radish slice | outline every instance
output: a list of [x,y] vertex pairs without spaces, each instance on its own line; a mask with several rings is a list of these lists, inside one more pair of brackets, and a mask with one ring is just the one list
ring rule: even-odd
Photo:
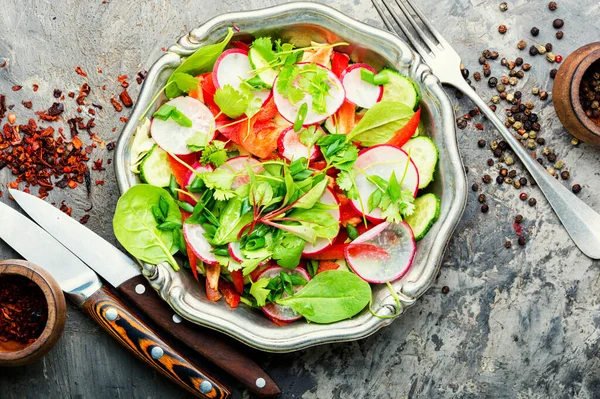
[[[208,172],[212,172],[213,168],[210,166],[204,166],[197,162],[192,165],[192,166],[195,171],[199,173]],[[196,193],[191,193],[195,199],[195,201],[192,197],[185,195],[185,201],[192,205],[196,205],[202,194]],[[189,171],[188,171],[184,179],[185,183],[185,187],[190,186],[197,176],[197,175]]]
[[[340,219],[339,201],[331,188],[327,187],[322,196],[319,202],[328,205],[336,205],[338,208],[329,210],[329,212],[335,219],[339,221]],[[327,239],[321,237],[313,244],[307,242],[303,251],[303,256],[313,255],[321,252],[333,244]]]
[[408,154],[403,150],[395,146],[385,144],[368,148],[361,151],[354,165],[354,169],[356,173],[356,185],[360,198],[351,200],[353,206],[360,214],[364,213],[367,218],[374,222],[382,222],[380,207],[368,212],[368,200],[370,195],[378,188],[367,179],[367,175],[376,175],[388,182],[394,170],[396,178],[400,181],[404,175],[407,161],[409,161],[408,169],[401,188],[410,190],[415,197],[418,191],[419,179],[418,171],[413,161],[408,159]]
[[[342,104],[345,98],[345,92],[342,84],[335,74],[328,69],[321,65],[317,65],[317,67],[327,70],[328,74],[330,88],[326,100],[326,112],[322,114],[315,112],[312,108],[312,97],[307,94],[304,98],[294,105],[279,92],[276,87],[277,83],[277,79],[275,80],[273,93],[275,104],[278,110],[283,117],[290,122],[294,123],[298,114],[299,109],[302,104],[307,103],[308,111],[304,122],[304,126],[319,123],[337,111]],[[302,62],[297,65],[303,65]]]
[[214,119],[213,115],[210,111],[203,103],[196,99],[191,97],[178,97],[165,103],[176,108],[188,118],[192,121],[192,127],[186,127],[180,125],[172,119],[163,120],[156,118],[152,118],[151,131],[151,135],[156,142],[164,151],[178,155],[185,155],[193,153],[187,147],[187,141],[198,133],[204,133],[206,136],[206,143],[210,142],[214,137]]
[[[305,157],[312,161],[318,157],[319,151],[317,147],[314,144],[310,149],[300,141],[300,132],[295,132],[292,126],[284,130],[279,137],[278,142],[278,150],[280,154],[288,160],[293,161]],[[316,128],[325,134],[320,126]]]
[[206,263],[211,264],[219,264],[215,256],[211,251],[213,248],[204,236],[205,231],[200,224],[195,224],[183,223],[183,232],[186,242],[196,256]]
[[[246,170],[246,165],[256,165],[251,167],[255,174],[263,173],[264,169],[258,160],[249,156],[239,156],[230,159],[222,165],[217,168],[218,169],[230,171],[232,173],[237,173]],[[234,190],[245,184],[250,183],[250,178],[246,171],[245,173],[240,173],[234,180],[232,185],[232,189]]]
[[[251,78],[253,69],[250,63],[247,50],[237,48],[224,51],[215,63],[213,77],[215,87],[220,88],[230,84],[234,89],[238,90],[242,81]],[[252,94],[262,100],[263,104],[271,97],[271,90],[265,89],[252,91]]]
[[245,260],[243,254],[241,253],[241,249],[240,242],[230,242],[228,245],[228,251],[230,255],[235,261],[240,263],[244,261]]
[[361,70],[365,69],[376,74],[377,72],[374,68],[366,64],[357,63],[349,66],[342,74],[341,78],[346,94],[346,99],[354,105],[364,108],[369,108],[381,100],[383,93],[383,85],[377,85],[364,81],[361,76]]
[[[411,266],[416,252],[416,244],[412,230],[406,222],[398,223],[385,223],[380,224],[357,238],[346,248],[345,253],[348,264],[356,274],[366,281],[372,283],[383,283],[396,280],[404,276]],[[370,244],[380,249],[375,251],[371,250],[367,251],[361,250],[359,246],[353,244]]]
[[[300,319],[302,316],[291,307],[279,305],[275,303],[270,303],[260,308],[267,316],[285,322],[291,322]],[[296,274],[308,281],[312,280],[310,276],[303,268],[285,269],[278,266],[274,266],[266,269],[258,276],[257,280],[263,278],[269,278],[269,279],[277,277],[282,271],[289,274]],[[304,287],[303,285],[296,285],[293,290],[295,293]],[[284,292],[282,298],[290,296]]]

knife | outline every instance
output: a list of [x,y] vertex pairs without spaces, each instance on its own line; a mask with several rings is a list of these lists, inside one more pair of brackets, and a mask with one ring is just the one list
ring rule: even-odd
[[10,193],[25,212],[45,230],[69,250],[78,257],[134,304],[147,316],[171,335],[242,382],[249,390],[260,396],[268,397],[280,395],[281,391],[268,374],[245,353],[228,342],[229,338],[207,329],[198,326],[179,317],[159,296],[141,274],[140,269],[135,261],[98,235],[50,204],[32,195],[9,188]]
[[67,296],[78,306],[84,310],[100,325],[123,345],[141,359],[174,382],[198,397],[214,399],[226,399],[231,395],[228,389],[202,371],[190,361],[181,355],[160,337],[147,325],[133,314],[124,303],[103,284],[95,273],[78,258],[40,227],[23,215],[5,204],[0,203],[1,238],[24,258],[48,270],[57,281]]

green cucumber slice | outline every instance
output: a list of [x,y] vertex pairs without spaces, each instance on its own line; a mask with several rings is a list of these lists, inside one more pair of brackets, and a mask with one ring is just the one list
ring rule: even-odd
[[400,73],[390,70],[385,70],[381,72],[386,72],[389,79],[388,83],[383,85],[384,91],[381,101],[391,101],[400,102],[408,106],[413,110],[417,108],[420,98],[416,87],[410,79]]
[[440,200],[434,193],[429,193],[415,199],[414,203],[415,207],[413,214],[405,218],[405,220],[410,226],[417,241],[421,240],[427,233],[438,218],[440,213]]
[[251,48],[248,53],[249,61],[253,69],[257,69],[261,71],[257,75],[264,84],[269,88],[271,88],[277,76],[277,72],[269,66],[269,64],[255,48]]
[[146,157],[142,161],[140,165],[140,176],[143,182],[159,187],[165,187],[169,185],[172,174],[168,158],[168,154],[157,145],[154,145]]
[[402,148],[405,151],[410,154],[410,157],[417,167],[419,175],[419,189],[425,188],[432,181],[436,166],[438,161],[439,155],[437,148],[431,138],[426,136],[419,136],[410,139]]

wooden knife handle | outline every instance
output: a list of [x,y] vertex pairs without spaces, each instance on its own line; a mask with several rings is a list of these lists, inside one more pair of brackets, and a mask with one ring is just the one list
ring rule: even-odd
[[281,394],[281,390],[265,371],[254,361],[250,357],[248,353],[239,349],[237,343],[224,335],[196,325],[176,315],[167,303],[163,301],[142,275],[138,275],[121,284],[117,289],[121,293],[135,305],[141,311],[159,326],[178,340],[240,381],[251,391],[257,395],[264,397],[273,397]]
[[181,356],[163,340],[148,326],[133,314],[116,296],[103,286],[84,302],[82,308],[100,325],[123,345],[141,359],[174,382],[200,398],[225,399],[230,396],[229,390],[204,373],[187,359]]

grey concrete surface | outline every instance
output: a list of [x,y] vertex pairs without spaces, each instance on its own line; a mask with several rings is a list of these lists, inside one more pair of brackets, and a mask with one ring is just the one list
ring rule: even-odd
[[[448,247],[438,281],[419,302],[391,326],[362,341],[324,346],[286,355],[255,355],[283,389],[285,398],[600,398],[599,264],[579,253],[538,190],[529,186],[523,190],[539,201],[533,208],[518,200],[519,190],[493,184],[484,188],[491,209],[487,215],[480,213],[476,194],[471,191],[464,217]],[[92,87],[91,99],[105,106],[98,117],[98,134],[105,140],[115,140],[122,126],[107,100],[117,89],[117,75],[134,76],[138,70],[148,68],[167,46],[190,29],[223,12],[258,8],[275,4],[275,0],[243,0],[214,2],[197,0],[85,1],[0,0],[0,65],[4,59],[8,65],[0,71],[0,93],[6,94],[22,123],[34,114],[21,106],[21,100],[33,100],[35,110],[51,106],[53,88],[76,91],[86,79]],[[130,355],[83,314],[70,307],[64,336],[48,356],[33,365],[12,369],[0,369],[0,399],[43,398],[183,398],[186,394]],[[461,55],[471,74],[480,68],[477,62],[480,52],[489,46],[511,60],[521,54],[515,44],[521,38],[533,42],[528,30],[535,25],[543,32],[536,38],[540,43],[553,42],[556,52],[565,56],[583,44],[600,40],[600,4],[595,0],[558,0],[559,10],[550,13],[545,0],[510,0],[508,12],[499,12],[499,0],[415,0]],[[599,151],[585,144],[573,148],[550,103],[536,104],[547,144],[565,161],[572,176],[570,182],[583,184],[582,199],[600,211]],[[111,167],[104,172],[93,172],[92,179],[106,179],[104,188],[94,187],[91,216],[88,226],[112,242],[111,217],[118,195]],[[482,173],[494,172],[484,163],[491,153],[477,148],[476,140],[499,137],[486,121],[482,132],[472,126],[457,133],[470,184],[479,180]],[[383,26],[369,0],[332,0],[328,4],[373,26]],[[534,68],[519,85],[528,100],[533,86],[551,90],[550,65],[540,56],[530,61]],[[50,201],[65,199],[79,219],[89,204],[83,188],[71,191],[54,190]],[[522,248],[517,246],[511,219],[522,212],[528,243]],[[565,39],[556,41],[551,23],[558,15],[565,20]],[[448,90],[459,116],[471,108],[467,100],[455,100],[453,90]],[[239,385],[224,377],[234,388],[236,398],[251,397]],[[0,258],[13,258],[17,255],[0,242]],[[0,173],[0,190],[14,178],[5,170]],[[482,80],[476,87],[488,99],[492,93]],[[492,76],[500,76],[502,69],[497,61],[492,64]],[[499,35],[496,29],[501,22],[509,27],[507,35]],[[84,79],[73,72],[79,65],[90,75]],[[111,157],[105,150],[94,152],[92,159]],[[67,116],[74,113],[73,101],[67,101]],[[134,81],[129,92],[135,97],[139,88]],[[511,250],[502,247],[506,239],[514,241]],[[10,88],[17,84],[25,87],[15,94]],[[32,93],[32,83],[40,84],[38,93]],[[0,201],[11,203],[5,195]]]

